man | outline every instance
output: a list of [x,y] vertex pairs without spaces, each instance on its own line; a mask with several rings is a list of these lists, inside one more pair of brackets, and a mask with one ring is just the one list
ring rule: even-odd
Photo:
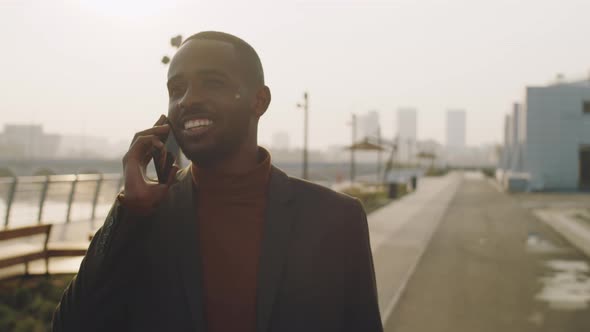
[[[238,37],[218,32],[202,32],[187,39],[171,61],[168,74],[169,107],[167,124],[164,116],[151,128],[138,133],[123,160],[125,181],[123,192],[113,206],[103,226],[94,237],[77,275],[66,290],[54,316],[53,331],[365,331],[382,331],[365,213],[357,200],[314,184],[290,177],[271,165],[269,153],[257,144],[257,123],[268,107],[271,99],[258,56],[252,47]],[[166,185],[145,179],[145,172],[152,150],[164,147],[159,137],[172,132],[191,165],[181,171],[174,169]]]

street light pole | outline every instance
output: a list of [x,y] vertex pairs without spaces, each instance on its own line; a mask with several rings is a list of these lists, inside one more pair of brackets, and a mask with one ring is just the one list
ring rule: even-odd
[[377,143],[380,149],[377,152],[377,173],[376,178],[377,176],[377,182],[379,182],[381,171],[381,165],[382,161],[381,154],[381,144],[382,146],[381,137],[381,129],[379,125],[377,128]]
[[303,108],[304,114],[304,137],[303,158],[303,162],[302,179],[309,180],[308,165],[308,93],[304,91],[304,99],[303,104],[297,104],[298,108]]
[[350,178],[351,186],[354,182],[355,176],[355,155],[356,133],[356,123],[357,119],[355,114],[352,114],[352,122],[351,120],[352,134],[351,156],[350,167]]

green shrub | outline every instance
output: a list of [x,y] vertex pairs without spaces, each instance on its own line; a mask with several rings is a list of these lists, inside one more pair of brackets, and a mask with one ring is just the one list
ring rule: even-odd
[[495,168],[485,168],[481,170],[484,175],[489,178],[495,178],[496,171]]
[[30,289],[24,288],[17,288],[14,293],[14,305],[17,310],[25,310],[31,303],[33,299],[33,295]]
[[16,332],[45,332],[45,327],[43,323],[30,316],[29,316],[22,319],[19,319],[16,323],[13,331]]
[[431,168],[429,169],[428,169],[425,175],[428,176],[443,176],[447,174],[448,173],[448,169],[446,168]]
[[35,332],[50,331],[53,314],[58,303],[65,288],[74,275],[52,275],[50,276],[41,276],[19,277],[0,281],[0,331],[26,331]]
[[372,191],[367,188],[359,187],[351,187],[346,189],[342,190],[342,192],[348,195],[359,199],[361,202],[367,214],[368,214],[385,205],[390,201],[384,187],[375,188],[374,187]]
[[0,303],[0,331],[11,331],[14,327],[16,321],[17,313],[14,309],[7,305],[2,303]]

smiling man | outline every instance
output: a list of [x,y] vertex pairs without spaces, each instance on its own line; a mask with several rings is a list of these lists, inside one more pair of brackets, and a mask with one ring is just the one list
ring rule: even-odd
[[[272,165],[269,153],[257,144],[258,123],[270,104],[271,94],[264,81],[262,65],[254,49],[240,38],[220,32],[202,32],[187,38],[170,63],[167,86],[169,94],[168,122],[163,115],[153,127],[137,133],[123,161],[125,180],[124,189],[114,204],[103,226],[94,237],[77,275],[66,290],[54,316],[54,331],[340,331],[382,331],[366,217],[359,201],[306,181],[290,177]],[[173,134],[191,164],[183,170],[175,169],[163,185],[145,178],[145,171],[152,149],[163,149],[159,136]]]

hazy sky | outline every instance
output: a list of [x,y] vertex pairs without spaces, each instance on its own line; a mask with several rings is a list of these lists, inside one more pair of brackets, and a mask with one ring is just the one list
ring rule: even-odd
[[260,137],[261,144],[270,144],[273,132],[289,132],[292,146],[302,145],[302,112],[295,107],[305,89],[310,92],[310,144],[314,149],[350,141],[349,119],[352,112],[380,111],[384,135],[394,135],[396,108],[410,106],[418,109],[418,137],[444,141],[446,108],[467,110],[468,145],[501,141],[503,117],[513,102],[523,98],[526,85],[544,85],[561,72],[568,78],[581,78],[590,75],[590,0],[493,0],[488,1],[470,0],[337,1],[333,0],[265,1],[79,0],[63,1],[0,0],[0,41],[2,45],[0,59],[0,126],[9,123],[41,123],[49,133],[103,135],[116,139],[130,139],[134,132],[152,125],[160,113],[167,113],[166,67],[160,63],[161,56],[174,54],[168,39],[179,33],[185,36],[204,30],[220,30],[238,35],[253,45],[261,57],[273,98],[270,108],[261,122]]

